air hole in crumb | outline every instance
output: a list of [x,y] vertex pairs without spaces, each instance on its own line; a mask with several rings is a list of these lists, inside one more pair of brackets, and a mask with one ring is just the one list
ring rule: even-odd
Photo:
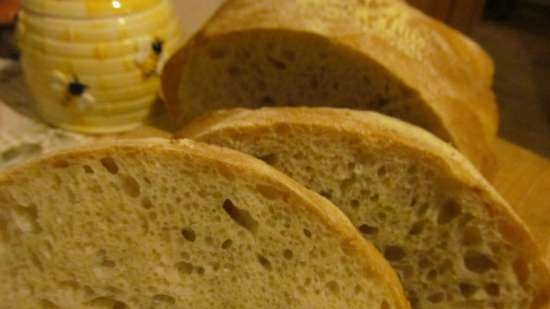
[[226,199],[223,204],[223,208],[225,211],[233,221],[253,234],[256,234],[258,227],[258,222],[252,217],[248,211],[239,208],[234,205],[230,199]]
[[271,165],[276,162],[276,154],[274,153],[270,153],[272,154],[268,154],[261,156],[258,157],[258,158],[266,163]]
[[354,199],[350,201],[350,204],[352,208],[357,209],[360,205],[359,201],[360,200]]
[[182,274],[189,275],[193,273],[193,269],[194,269],[193,265],[187,262],[180,262],[176,264],[176,267],[179,273]]
[[418,305],[420,301],[419,301],[418,297],[414,296],[409,296],[409,301],[412,309],[413,308],[418,308]]
[[430,260],[424,257],[422,257],[419,262],[420,263],[418,263],[421,269],[425,269],[431,266],[432,264]]
[[335,281],[331,281],[327,282],[326,286],[332,293],[338,295],[340,291],[338,283]]
[[41,261],[38,256],[37,256],[34,254],[32,254],[32,261],[35,267],[37,267],[40,271],[44,271],[44,269]]
[[375,202],[377,202],[379,199],[379,195],[380,194],[376,193],[374,194],[369,197],[370,201]]
[[40,299],[39,302],[39,308],[42,309],[62,309],[54,303],[46,299]]
[[460,289],[461,294],[466,298],[469,298],[473,296],[478,289],[477,287],[471,284],[465,283],[460,283],[459,287]]
[[460,207],[455,201],[451,200],[449,200],[441,206],[440,211],[439,209],[438,222],[440,224],[446,224],[450,222],[459,216],[461,212],[461,208]]
[[229,249],[232,245],[232,240],[230,239],[228,239],[224,241],[221,246],[224,249]]
[[161,305],[165,304],[172,305],[176,303],[175,298],[171,297],[172,296],[162,294],[158,294],[158,295],[153,296],[153,303],[156,305]]
[[380,309],[389,309],[391,308],[388,302],[384,300],[381,304]]
[[358,228],[360,232],[366,235],[376,235],[378,232],[379,231],[377,227],[372,226],[365,224],[363,224],[358,227]]
[[308,238],[311,238],[312,236],[312,234],[310,230],[306,229],[303,230],[304,235]]
[[329,199],[333,198],[332,197],[332,192],[327,190],[325,191],[321,191],[320,194],[321,195],[326,198]]
[[153,204],[151,200],[147,197],[143,197],[145,198],[142,198],[141,203],[142,207],[146,209],[150,209],[153,208]]
[[113,261],[108,259],[104,259],[102,263],[102,266],[109,268],[114,268],[116,265],[117,264]]
[[438,276],[439,275],[438,271],[434,269],[434,270],[429,271],[426,277],[429,280],[435,280]]
[[485,285],[485,291],[486,291],[488,295],[496,297],[500,295],[500,286],[496,283],[489,283]]
[[404,258],[405,256],[405,252],[403,248],[399,246],[386,246],[384,250],[384,255],[387,260],[392,261],[398,261]]
[[107,170],[109,172],[112,174],[117,174],[119,170],[119,168],[117,164],[113,158],[111,157],[105,157],[100,160],[101,163]]
[[422,233],[426,225],[430,221],[426,220],[421,220],[417,222],[413,224],[413,225],[409,231],[409,235],[414,235],[412,236],[418,235]]
[[270,63],[276,68],[280,70],[285,70],[287,66],[286,65],[283,61],[280,60],[273,57],[267,56],[269,57],[267,57]]
[[197,266],[199,267],[195,267],[197,268],[195,269],[198,274],[200,275],[204,275],[205,271],[204,267],[200,266]]
[[123,176],[122,179],[123,189],[125,193],[129,196],[134,198],[139,196],[140,194],[140,186],[136,179],[130,176]]
[[444,293],[440,292],[436,292],[427,297],[428,301],[435,304],[436,303],[440,303],[444,300],[445,296]]
[[271,262],[265,257],[261,255],[257,254],[258,261],[263,268],[270,271],[272,268]]
[[492,269],[496,268],[496,264],[486,255],[476,251],[470,250],[465,253],[464,258],[464,264],[467,269],[475,273],[484,273]]
[[194,242],[196,238],[196,234],[195,233],[192,229],[188,228],[183,228],[181,231],[182,236],[188,241],[193,242]]
[[283,251],[283,255],[286,259],[290,259],[289,260],[293,258],[293,254],[292,250],[288,249],[286,249]]
[[380,177],[384,177],[387,173],[387,168],[384,166],[382,166],[377,169],[377,175]]
[[116,301],[115,302],[112,307],[112,309],[125,309],[129,307],[123,302],[117,301]]
[[88,165],[84,165],[83,168],[86,174],[93,174],[94,172],[94,170]]

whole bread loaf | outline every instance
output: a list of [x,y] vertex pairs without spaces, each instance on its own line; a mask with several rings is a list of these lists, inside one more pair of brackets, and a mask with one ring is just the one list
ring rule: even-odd
[[397,0],[228,0],[191,41],[166,66],[163,75],[163,90],[169,109],[180,126],[198,115],[220,108],[295,105],[326,106],[373,110],[397,117],[425,128],[460,150],[487,176],[492,176],[494,161],[489,147],[496,134],[498,118],[494,95],[491,89],[493,70],[492,62],[478,46],[466,37]]
[[193,122],[181,132],[182,136],[243,151],[264,160],[308,187],[333,201],[351,220],[365,238],[371,240],[392,264],[400,276],[412,307],[418,309],[466,308],[471,309],[508,309],[543,308],[550,298],[550,285],[548,269],[542,260],[541,254],[528,230],[508,205],[461,154],[432,135],[416,127],[395,119],[371,112],[323,108],[265,108],[253,111],[238,109],[218,112]]
[[349,221],[333,204],[260,161],[237,152],[187,141],[175,142],[147,140],[96,145],[46,157],[0,175],[0,309],[46,309],[251,308],[334,308],[409,309],[396,275],[378,251],[360,236]]

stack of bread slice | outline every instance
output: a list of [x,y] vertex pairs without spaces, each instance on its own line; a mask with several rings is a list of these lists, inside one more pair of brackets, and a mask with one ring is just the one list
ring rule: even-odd
[[550,293],[550,277],[539,250],[527,228],[509,206],[463,156],[451,147],[424,130],[395,119],[372,112],[325,108],[265,108],[257,110],[237,109],[217,112],[192,122],[180,132],[180,136],[239,150],[261,159],[300,182],[308,188],[328,198],[346,214],[359,231],[381,251],[399,274],[412,308],[467,308],[472,309],[493,308],[500,309],[540,308],[549,301]]
[[362,238],[345,216],[331,203],[260,161],[237,152],[187,141],[143,140],[97,145],[47,156],[4,173],[0,179],[0,308],[39,309],[234,308],[352,308],[409,309],[396,275],[378,251]]
[[496,135],[498,123],[497,109],[491,88],[493,68],[490,58],[474,43],[466,37],[410,7],[403,0],[228,0],[194,38],[170,60],[163,73],[163,88],[168,107],[180,126],[195,117],[219,108],[298,105],[342,107],[373,110],[405,120],[428,130],[460,150],[487,176],[493,176],[494,166],[490,146]]
[[[494,171],[489,147],[496,134],[497,112],[491,88],[492,63],[473,42],[397,0],[228,0],[191,42],[169,61],[163,74],[163,89],[169,110],[180,129],[177,140],[150,139],[101,143],[51,154],[2,172],[0,183],[0,308],[21,309],[276,308],[417,309],[543,309],[550,304],[550,272],[527,227],[481,175],[491,176]],[[265,107],[253,110],[233,107]]]

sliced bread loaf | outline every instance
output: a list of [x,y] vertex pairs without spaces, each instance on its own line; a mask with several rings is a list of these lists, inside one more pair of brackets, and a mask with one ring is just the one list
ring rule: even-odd
[[195,38],[166,64],[163,76],[163,88],[168,107],[180,125],[197,116],[216,109],[241,106],[246,107],[296,105],[344,107],[373,110],[397,117],[425,128],[458,148],[486,175],[491,176],[494,162],[489,147],[495,136],[498,116],[491,87],[493,70],[491,61],[477,45],[465,37],[398,0],[228,0]]
[[540,253],[526,227],[508,205],[462,155],[424,130],[376,113],[326,108],[264,108],[256,111],[238,110],[221,111],[193,122],[181,132],[182,136],[243,151],[262,159],[332,201],[344,211],[362,234],[380,249],[399,274],[413,308],[432,309],[446,308],[465,309],[540,309],[550,298],[549,274]]
[[380,254],[358,234],[346,217],[327,200],[312,192],[260,161],[237,152],[187,141],[171,142],[148,140],[99,145],[50,156],[30,163],[0,176],[0,308],[35,309],[50,309],[247,308],[336,308],[409,309],[396,275]]

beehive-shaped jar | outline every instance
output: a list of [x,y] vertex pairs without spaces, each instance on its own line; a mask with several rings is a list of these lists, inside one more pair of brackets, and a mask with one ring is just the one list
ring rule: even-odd
[[71,130],[87,133],[111,133],[125,131],[139,126],[147,119],[156,100],[159,88],[159,73],[164,62],[182,43],[181,27],[174,15],[170,0],[23,0],[18,27],[18,38],[21,51],[21,61],[26,81],[33,96],[36,109],[44,120],[54,125]]

